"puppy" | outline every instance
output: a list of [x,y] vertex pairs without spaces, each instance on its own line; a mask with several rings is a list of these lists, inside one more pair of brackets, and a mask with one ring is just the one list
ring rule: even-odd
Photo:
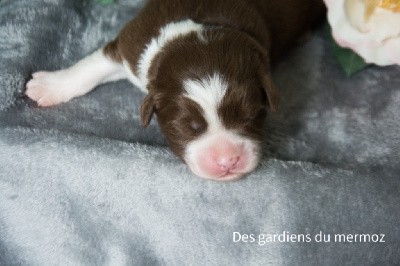
[[26,95],[42,107],[56,105],[87,93],[100,84],[123,79],[127,79],[146,94],[141,107],[141,124],[146,127],[154,114],[173,152],[187,164],[193,173],[203,178],[223,181],[237,179],[255,169],[260,160],[265,118],[269,112],[273,112],[277,109],[278,94],[272,80],[270,67],[324,14],[324,6],[321,0],[148,0],[141,12],[123,28],[117,37],[101,49],[88,56],[69,68],[53,72],[36,72],[26,86]]

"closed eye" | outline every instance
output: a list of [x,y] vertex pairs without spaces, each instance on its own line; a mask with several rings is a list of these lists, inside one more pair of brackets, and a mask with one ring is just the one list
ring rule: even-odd
[[190,123],[190,127],[193,133],[198,135],[203,133],[206,129],[206,125],[202,122],[200,121],[192,120]]

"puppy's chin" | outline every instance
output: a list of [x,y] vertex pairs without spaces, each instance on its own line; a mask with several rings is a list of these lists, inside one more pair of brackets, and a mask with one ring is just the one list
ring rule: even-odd
[[257,166],[259,162],[259,158],[257,158],[252,165],[245,170],[242,170],[238,172],[232,171],[227,171],[219,175],[217,175],[207,172],[207,170],[201,169],[198,164],[190,162],[186,162],[189,168],[192,172],[192,173],[201,178],[209,180],[220,181],[218,182],[234,181],[240,179],[248,174],[254,170]]
[[223,133],[225,134],[208,134],[188,144],[185,154],[183,159],[194,174],[205,179],[219,181],[233,181],[241,178],[256,168],[260,160],[260,146],[258,142],[239,136]]

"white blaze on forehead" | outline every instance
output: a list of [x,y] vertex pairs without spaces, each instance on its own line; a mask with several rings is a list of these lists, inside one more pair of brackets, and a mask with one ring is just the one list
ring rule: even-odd
[[243,165],[233,173],[219,180],[230,180],[241,176],[246,173],[253,170],[257,165],[260,159],[260,146],[258,142],[239,135],[234,131],[225,128],[218,114],[218,109],[228,89],[228,84],[224,78],[218,72],[198,80],[188,79],[183,82],[185,92],[184,96],[197,103],[202,109],[204,117],[208,124],[207,131],[197,138],[189,142],[186,146],[183,158],[193,172],[200,177],[212,179],[218,179],[219,177],[212,173],[201,163],[206,159],[213,160],[212,150],[223,153],[227,151],[222,150],[217,148],[221,142],[229,143],[236,148],[241,158]]
[[203,111],[204,117],[207,121],[209,130],[215,130],[223,128],[222,124],[218,115],[218,108],[227,90],[228,84],[219,73],[215,73],[211,76],[205,77],[200,80],[191,80],[191,79],[184,81],[185,96],[195,102],[201,107]]
[[[197,36],[203,36],[201,33],[204,28],[202,24],[196,23],[189,19],[177,22],[172,22],[167,24],[161,28],[159,34],[150,41],[140,56],[138,64],[138,70],[137,77],[132,73],[130,80],[142,90],[147,92],[148,78],[148,72],[151,66],[153,60],[168,43],[178,38],[196,31],[199,35]],[[129,67],[125,63],[125,67]]]

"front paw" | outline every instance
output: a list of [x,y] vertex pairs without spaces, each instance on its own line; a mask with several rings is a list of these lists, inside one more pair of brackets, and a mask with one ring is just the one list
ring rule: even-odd
[[56,105],[67,101],[71,98],[67,96],[65,90],[62,89],[65,85],[58,72],[49,72],[41,71],[33,74],[32,77],[33,77],[26,85],[26,89],[25,94],[31,99],[37,102],[38,106],[45,107]]

